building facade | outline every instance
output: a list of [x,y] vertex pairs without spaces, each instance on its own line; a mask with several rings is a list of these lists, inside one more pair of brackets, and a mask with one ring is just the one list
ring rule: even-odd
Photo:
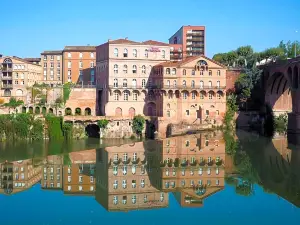
[[91,85],[95,85],[95,71],[94,67],[96,66],[96,50],[94,46],[66,46],[63,51],[63,78],[62,82],[65,83],[71,82],[76,84]]
[[22,100],[26,103],[31,103],[31,95],[29,87],[31,87],[38,81],[42,80],[42,68],[39,64],[34,64],[17,57],[8,57],[2,56],[0,59],[0,97],[7,101],[12,97]]
[[42,168],[42,176],[41,185],[42,189],[51,189],[49,190],[56,189],[62,189],[63,181],[62,183],[63,177],[63,156],[59,155],[50,155],[52,156],[47,156],[47,157]]
[[97,67],[96,69],[97,83],[103,87],[99,92],[98,103],[99,105],[100,115],[113,116],[133,116],[137,114],[147,115],[147,105],[151,100],[146,99],[147,89],[154,87],[154,84],[151,79],[153,71],[153,67],[158,64],[170,60],[170,49],[169,45],[161,42],[153,41],[137,42],[124,39],[119,39],[117,40],[110,40],[106,43],[96,47],[97,57]]
[[178,60],[183,59],[188,56],[192,56],[205,55],[205,26],[192,26],[188,25],[190,26],[183,26],[173,35],[169,38],[169,43],[172,47],[171,52],[171,59],[173,62],[173,60],[177,61]]
[[62,82],[62,61],[63,63],[62,55],[62,51],[45,51],[41,53],[41,62],[42,68],[43,78],[41,82],[52,85],[55,84],[61,84]]

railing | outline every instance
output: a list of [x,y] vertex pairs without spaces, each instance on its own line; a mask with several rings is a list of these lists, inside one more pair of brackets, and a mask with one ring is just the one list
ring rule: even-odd
[[13,85],[11,84],[2,84],[2,88],[13,88]]
[[12,76],[3,76],[2,74],[1,79],[4,80],[12,80],[13,79]]
[[[190,89],[211,90],[221,90],[226,89],[226,86],[209,86],[193,85],[195,86],[189,85],[179,85],[173,86],[175,85],[148,85],[144,86],[136,85],[130,85],[124,86],[118,85],[120,86],[114,85],[109,85],[108,88],[111,89]],[[106,88],[105,86],[101,88]]]
[[187,36],[204,36],[204,33],[202,32],[193,32],[191,33],[187,33]]
[[97,86],[98,85],[86,84],[84,85],[78,84],[71,86],[74,88],[96,88]]
[[13,68],[11,68],[3,67],[2,70],[2,72],[12,72],[13,70]]

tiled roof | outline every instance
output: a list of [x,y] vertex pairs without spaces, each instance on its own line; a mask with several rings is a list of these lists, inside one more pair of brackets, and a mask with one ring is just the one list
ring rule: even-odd
[[165,46],[169,46],[169,44],[157,41],[152,40],[149,40],[142,42],[142,44],[147,45],[152,45]]
[[29,62],[37,62],[41,61],[41,58],[22,58],[25,60]]
[[96,47],[94,46],[65,46],[64,50],[62,51],[96,51]]
[[131,44],[138,45],[141,43],[133,41],[126,39],[118,39],[116,40],[109,40],[108,42],[111,44]]
[[52,55],[62,54],[62,50],[57,50],[53,51],[45,51],[40,54],[44,55],[49,54],[49,55],[53,54]]

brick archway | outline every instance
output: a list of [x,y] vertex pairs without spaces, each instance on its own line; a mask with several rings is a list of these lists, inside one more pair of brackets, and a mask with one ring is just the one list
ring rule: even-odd
[[119,117],[122,116],[122,109],[119,107],[118,106],[115,110],[115,116]]

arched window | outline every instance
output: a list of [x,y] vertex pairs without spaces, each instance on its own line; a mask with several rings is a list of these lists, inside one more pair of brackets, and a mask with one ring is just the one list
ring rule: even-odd
[[123,87],[127,87],[127,79],[123,79]]
[[204,72],[202,68],[200,71],[200,75],[204,75]]
[[172,70],[172,75],[176,75],[176,69],[174,67]]
[[220,99],[222,98],[223,94],[224,93],[220,91],[218,92],[217,93],[217,98]]
[[184,91],[183,94],[183,99],[187,99],[188,95],[186,91]]
[[212,86],[212,81],[209,81],[208,84],[209,88],[213,87]]
[[114,66],[114,73],[117,74],[118,74],[118,65],[116,63]]
[[166,74],[170,74],[170,68],[167,68],[166,70]]
[[145,57],[148,58],[148,49],[145,49]]
[[167,87],[170,87],[170,80],[167,80]]
[[124,99],[124,101],[128,101],[129,92],[128,91],[124,91],[123,93]]
[[137,55],[137,50],[135,49],[133,49],[133,57],[135,57],[136,59]]
[[183,80],[183,86],[186,87],[186,82],[187,81]]
[[146,86],[146,82],[144,78],[142,81],[142,87],[144,88]]
[[177,81],[175,79],[173,82],[173,86],[176,87],[177,85]]
[[168,102],[167,107],[169,110],[170,108],[170,104]]
[[170,117],[170,111],[168,109],[167,113],[167,117]]
[[165,58],[165,50],[162,50],[162,58]]
[[119,92],[115,91],[114,94],[114,100],[118,101],[119,99]]
[[195,75],[195,69],[194,71],[193,69],[191,74],[194,75]]
[[133,65],[132,71],[134,74],[137,73],[137,66],[135,65]]
[[137,92],[133,92],[133,101],[137,101],[138,96]]
[[144,64],[142,67],[142,74],[146,74],[146,66]]
[[209,92],[209,99],[213,99],[214,93],[213,92]]
[[126,75],[128,72],[128,67],[129,66],[125,65],[123,67],[123,71]]
[[195,99],[196,97],[196,93],[194,92],[192,92],[192,99]]
[[195,81],[193,79],[191,82],[191,87],[194,88],[195,86]]
[[209,76],[212,76],[212,72],[213,71],[209,70]]
[[200,81],[200,88],[204,88],[204,82],[202,81]]
[[125,47],[123,54],[123,57],[128,57],[128,51]]
[[114,87],[118,87],[118,79],[115,78],[114,81]]
[[218,77],[219,76],[221,75],[221,71],[219,69],[217,72]]
[[137,80],[135,78],[134,80],[133,78],[132,83],[133,88],[136,88],[137,84]]
[[200,99],[204,99],[205,95],[203,92],[200,92]]
[[186,75],[186,70],[184,68],[183,73],[183,75]]
[[217,88],[220,88],[220,81],[217,81]]

